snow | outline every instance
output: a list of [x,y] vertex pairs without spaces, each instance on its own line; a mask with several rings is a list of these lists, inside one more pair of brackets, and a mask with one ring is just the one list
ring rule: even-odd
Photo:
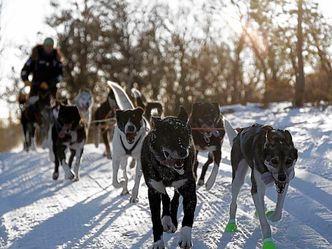
[[[102,157],[103,145],[97,149],[91,144],[85,146],[82,160],[80,181],[76,182],[65,180],[61,167],[59,181],[52,181],[53,164],[48,160],[48,151],[29,152],[13,151],[0,154],[0,248],[44,248],[149,248],[153,243],[152,226],[145,182],[141,181],[138,204],[130,204],[128,195],[120,197],[121,189],[114,189],[111,183],[112,170],[111,161]],[[272,226],[272,233],[279,249],[332,248],[332,106],[322,110],[316,108],[290,109],[288,103],[272,104],[269,109],[262,109],[254,104],[243,106],[238,105],[223,107],[224,115],[234,127],[248,126],[255,122],[272,125],[277,128],[288,129],[299,152],[299,159],[296,165],[296,176],[292,181],[287,195],[282,220]],[[226,138],[222,148],[223,158],[215,184],[209,192],[203,186],[197,190],[198,199],[192,232],[194,248],[260,248],[262,244],[260,225],[254,214],[254,206],[250,193],[250,183],[248,175],[238,199],[238,213],[237,218],[239,231],[233,234],[223,233],[229,217],[231,172],[228,139]],[[180,235],[180,224],[175,234],[164,234],[165,248],[176,248]],[[273,187],[267,193],[266,201],[270,210],[273,205],[276,195]],[[134,169],[129,169],[129,190],[134,186]],[[182,219],[182,205],[179,209],[179,225]],[[201,154],[199,159],[202,163],[206,158],[206,154]],[[228,113],[228,109],[234,109],[235,113]],[[213,167],[211,165],[207,174],[207,178]]]

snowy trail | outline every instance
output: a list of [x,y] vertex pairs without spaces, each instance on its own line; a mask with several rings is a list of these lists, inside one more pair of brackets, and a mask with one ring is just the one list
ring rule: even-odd
[[[45,249],[58,248],[149,248],[152,243],[152,227],[145,183],[142,178],[138,204],[129,204],[129,196],[120,196],[121,189],[114,189],[111,185],[111,162],[101,156],[103,147],[96,149],[91,145],[87,145],[83,156],[80,181],[73,183],[63,179],[63,173],[60,168],[60,176],[58,181],[53,181],[51,177],[53,168],[46,151],[28,153],[22,152],[12,152],[0,153],[0,248],[41,248]],[[300,159],[296,171],[296,177],[291,183],[285,204],[282,220],[271,227],[273,234],[279,249],[299,248],[322,249],[332,248],[332,164],[330,140],[332,133],[332,126],[327,125],[332,116],[322,115],[319,121],[316,114],[314,122],[320,123],[320,128],[313,131],[309,121],[307,126],[295,125],[291,127],[294,140],[299,142]],[[228,142],[226,138],[223,147],[223,160],[215,186],[208,192],[203,186],[197,190],[198,200],[193,231],[194,248],[224,248],[233,249],[261,247],[261,232],[258,220],[254,216],[254,206],[250,193],[250,183],[248,175],[238,200],[238,214],[237,218],[239,230],[236,234],[223,233],[229,216],[231,173]],[[238,112],[246,112],[248,119],[263,120],[267,114],[254,108],[242,109],[238,108]],[[174,234],[164,234],[166,248],[176,248],[179,235],[178,231]],[[295,120],[301,119],[301,117],[289,117],[281,112],[282,120],[276,119],[282,126],[287,127]],[[275,191],[272,187],[267,193],[268,209],[274,208]],[[247,125],[238,117],[231,114],[226,117],[242,125]],[[134,185],[133,178],[134,170],[129,170],[130,178],[129,187],[130,191]],[[309,120],[309,115],[299,113],[303,120]],[[182,205],[179,209],[179,222],[182,218]],[[200,162],[204,162],[206,154],[199,157]]]

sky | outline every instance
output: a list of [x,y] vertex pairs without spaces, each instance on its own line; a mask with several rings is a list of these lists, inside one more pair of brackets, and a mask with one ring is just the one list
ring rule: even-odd
[[[49,4],[51,0],[3,0],[4,6],[2,20],[2,32],[1,36],[2,44],[5,49],[0,58],[0,74],[4,79],[0,80],[0,92],[4,91],[6,86],[10,84],[7,77],[10,75],[12,66],[14,67],[16,72],[19,72],[28,56],[22,56],[21,52],[17,50],[17,47],[22,45],[27,48],[31,48],[37,43],[41,43],[46,36],[55,36],[55,31],[53,30],[44,23],[47,15],[53,11]],[[317,0],[325,16],[332,22],[332,0]],[[8,110],[5,106],[3,101],[0,99],[0,118],[4,118],[8,117]],[[67,0],[59,0],[59,2],[67,3]],[[171,3],[177,1],[173,0],[169,0]]]

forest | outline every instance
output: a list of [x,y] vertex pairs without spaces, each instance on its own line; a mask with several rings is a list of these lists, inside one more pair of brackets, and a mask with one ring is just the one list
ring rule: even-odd
[[[148,99],[160,101],[164,106],[166,115],[175,113],[181,104],[189,111],[193,102],[202,101],[216,102],[222,105],[253,102],[267,106],[270,102],[290,101],[294,107],[302,107],[306,104],[318,106],[331,104],[332,98],[331,25],[321,12],[317,1],[311,0],[256,0],[198,1],[194,0],[182,1],[156,1],[88,0],[63,2],[51,0],[52,12],[44,21],[57,32],[55,39],[63,55],[64,73],[65,78],[59,87],[60,97],[73,98],[81,88],[89,88],[94,94],[96,107],[104,100],[107,92],[107,81],[111,80],[119,83],[125,87],[129,93],[132,87],[138,88]],[[1,98],[10,103],[15,103],[17,94],[23,85],[18,74],[14,72],[11,85],[1,94]],[[22,46],[20,50],[28,55],[32,49]]]

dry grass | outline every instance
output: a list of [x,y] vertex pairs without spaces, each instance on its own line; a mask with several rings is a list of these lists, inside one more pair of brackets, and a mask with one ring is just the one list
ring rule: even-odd
[[22,135],[22,131],[20,123],[11,121],[12,120],[0,120],[0,152],[10,151],[12,149],[18,146],[22,141],[23,136]]

